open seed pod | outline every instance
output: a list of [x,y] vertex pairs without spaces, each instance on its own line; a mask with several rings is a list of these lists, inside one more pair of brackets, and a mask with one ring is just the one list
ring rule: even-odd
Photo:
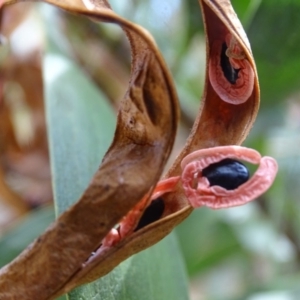
[[[176,93],[170,76],[163,60],[150,35],[140,27],[121,18],[108,9],[107,5],[103,3],[103,9],[90,17],[120,24],[126,29],[132,49],[132,69],[130,83],[119,110],[117,126],[113,142],[103,160],[101,167],[96,173],[90,184],[77,203],[60,216],[55,223],[17,258],[10,264],[1,269],[0,276],[0,298],[10,298],[19,297],[23,299],[35,299],[39,298],[50,299],[81,267],[109,231],[158,181],[165,163],[171,151],[175,137],[178,117],[178,111]],[[62,8],[79,13],[91,13],[81,4],[75,8],[67,5]],[[24,277],[24,269],[28,273]],[[43,273],[46,267],[48,273]]]
[[[165,177],[166,178],[181,175],[180,163],[184,156],[196,149],[229,144],[239,144],[243,141],[250,129],[255,119],[259,104],[259,90],[255,66],[248,41],[242,28],[230,5],[225,7],[208,6],[211,2],[201,2],[207,33],[207,67],[205,89],[199,114],[186,145],[184,149]],[[95,279],[106,274],[126,258],[152,245],[167,235],[172,229],[189,215],[193,209],[190,205],[178,180],[174,180],[170,187],[170,191],[160,197],[164,204],[164,209],[159,219],[136,231],[135,229],[146,208],[156,196],[154,195],[140,207],[136,206],[133,210],[138,216],[134,217],[135,222],[124,219],[125,227],[127,221],[131,227],[125,234],[121,234],[121,239],[105,249],[96,252],[65,288],[66,291],[78,285]],[[239,104],[225,102],[211,85],[211,80],[209,76],[209,63],[215,54],[210,49],[215,40],[224,39],[229,31],[238,36],[241,49],[248,55],[246,60],[250,62],[252,71],[255,76],[252,82],[252,92],[247,101]],[[228,12],[227,20],[231,20],[239,25],[237,29],[225,19],[219,17]],[[232,14],[236,17],[233,21]]]
[[[175,137],[178,115],[177,98],[170,75],[149,33],[140,27],[120,17],[111,11],[107,1],[50,1],[46,2],[71,12],[84,15],[94,20],[114,23],[120,25],[128,36],[132,50],[132,73],[128,90],[120,106],[117,127],[114,140],[92,181],[78,202],[60,216],[49,229],[10,264],[0,270],[0,298],[45,299],[52,299],[84,283],[92,281],[106,274],[126,258],[154,244],[163,238],[178,224],[190,214],[193,209],[185,194],[181,181],[181,160],[195,150],[226,145],[239,145],[245,139],[255,119],[259,104],[259,90],[255,65],[247,38],[238,19],[232,9],[230,2],[225,0],[214,1],[200,0],[206,30],[207,58],[205,87],[200,110],[186,145],[163,180],[152,193],[170,153]],[[159,204],[146,218],[148,211],[154,207],[154,202]],[[115,224],[120,224],[119,228],[114,229]],[[86,216],[85,220],[82,224],[82,216]],[[47,268],[47,275],[42,271]],[[24,270],[29,273],[24,277]]]

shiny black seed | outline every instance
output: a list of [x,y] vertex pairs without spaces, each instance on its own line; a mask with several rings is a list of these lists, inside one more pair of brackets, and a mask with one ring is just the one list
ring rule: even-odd
[[137,226],[134,231],[136,231],[160,219],[164,211],[165,206],[164,202],[162,198],[158,198],[154,200],[152,200],[152,201],[148,207],[145,210]]
[[246,182],[249,178],[249,172],[245,165],[238,161],[231,159],[225,159],[221,161],[210,165],[202,170],[202,175],[207,178],[211,186],[217,185],[222,187],[228,190],[233,190],[237,188],[242,184]]
[[226,43],[223,43],[221,53],[221,59],[220,61],[222,70],[225,77],[231,84],[235,84],[238,78],[238,74],[240,70],[241,69],[236,69],[231,66],[228,56],[226,54],[227,47]]

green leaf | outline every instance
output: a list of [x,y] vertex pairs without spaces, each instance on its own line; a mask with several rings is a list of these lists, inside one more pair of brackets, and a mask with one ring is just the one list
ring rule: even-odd
[[243,250],[239,244],[231,228],[222,220],[217,212],[204,208],[194,210],[187,220],[178,226],[176,230],[186,263],[188,271],[191,276],[198,274],[208,269],[211,269],[223,261],[230,256],[234,255],[241,254]]
[[33,240],[39,236],[54,219],[54,214],[53,207],[51,206],[36,210],[29,214],[15,225],[15,227],[8,231],[0,240],[0,268],[12,260],[24,250]]
[[48,130],[55,201],[58,213],[62,212],[79,198],[81,194],[88,185],[93,175],[99,166],[102,158],[107,150],[112,140],[115,126],[115,115],[103,94],[87,79],[86,75],[82,73],[78,67],[64,57],[57,54],[49,54],[45,56],[44,65],[44,73]]
[[282,101],[287,95],[298,88],[300,81],[298,76],[300,65],[299,50],[300,36],[298,33],[300,29],[299,15],[300,11],[300,1],[296,0],[284,1],[277,1],[267,0],[262,2],[249,28],[248,34],[252,47],[258,70],[261,88],[261,92],[262,106],[268,102],[275,103],[280,100]]

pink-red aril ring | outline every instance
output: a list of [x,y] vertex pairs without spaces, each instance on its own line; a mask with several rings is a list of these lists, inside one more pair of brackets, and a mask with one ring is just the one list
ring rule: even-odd
[[[147,195],[122,219],[118,227],[111,230],[103,240],[101,247],[97,250],[95,255],[90,258],[91,261],[98,255],[118,243],[127,236],[136,231],[139,222],[143,216],[145,209],[151,205],[151,201],[159,198],[163,195],[169,192],[174,192],[177,184],[181,181],[184,192],[191,206],[195,208],[205,206],[216,209],[232,207],[242,205],[253,200],[262,194],[270,187],[274,180],[278,169],[276,161],[270,157],[263,157],[255,150],[239,146],[220,146],[196,151],[186,156],[181,162],[182,176],[171,177],[163,180],[158,183],[149,200],[149,195]],[[234,189],[229,190],[219,185],[210,185],[209,181],[202,173],[203,170],[211,165],[225,160],[225,167],[228,159],[240,160],[259,165],[257,170],[251,178]]]
[[173,191],[175,187],[180,179],[180,175],[176,177],[172,177],[165,180],[160,181],[155,188],[149,200],[149,195],[147,195],[140,201],[138,203],[121,221],[118,228],[112,228],[103,240],[102,239],[102,244],[97,253],[102,251],[115,245],[121,240],[135,231],[136,227],[146,208],[151,201],[157,199],[164,194]]
[[255,77],[253,69],[238,41],[230,33],[225,36],[225,41],[219,40],[215,40],[212,44],[209,61],[209,78],[212,86],[215,91],[223,101],[236,105],[246,102],[251,95],[254,87],[254,79]]
[[[215,209],[225,208],[242,205],[253,200],[262,194],[270,187],[274,180],[278,169],[276,161],[270,157],[263,157],[256,151],[248,148],[237,146],[223,146],[196,151],[185,157],[182,161],[181,166],[183,171],[181,178],[182,184],[187,198],[191,206],[195,208],[205,206]],[[219,162],[227,158],[243,160],[250,163],[259,165],[257,170],[250,179],[233,190],[228,190],[220,186],[211,186],[207,178],[202,175],[202,170],[214,163]]]

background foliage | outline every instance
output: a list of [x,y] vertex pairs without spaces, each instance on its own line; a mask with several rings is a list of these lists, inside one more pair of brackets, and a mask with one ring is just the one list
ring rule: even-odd
[[[278,160],[279,174],[273,187],[258,200],[243,207],[219,211],[212,211],[204,208],[197,210],[175,230],[174,234],[159,245],[138,255],[145,261],[138,269],[143,270],[148,262],[152,263],[157,247],[161,247],[180,263],[182,253],[189,279],[189,299],[236,300],[298,299],[299,291],[300,234],[299,199],[300,93],[299,89],[300,49],[300,0],[283,1],[259,0],[246,1],[234,0],[233,5],[247,31],[257,65],[261,88],[261,108],[254,128],[244,144]],[[125,91],[130,69],[130,55],[127,42],[120,30],[113,26],[93,23],[89,20],[64,13],[45,5],[18,4],[7,12],[8,17],[20,16],[15,28],[3,27],[10,36],[10,45],[1,47],[0,60],[6,73],[19,65],[25,65],[29,68],[40,67],[30,54],[21,57],[20,51],[41,55],[44,62],[54,53],[69,58],[61,63],[72,65],[58,82],[57,96],[66,98],[65,93],[84,100],[79,107],[66,106],[62,101],[50,101],[53,90],[53,75],[67,70],[51,70],[51,63],[44,71],[44,80],[50,150],[56,142],[55,135],[63,136],[63,118],[70,118],[73,123],[72,132],[63,140],[78,138],[78,147],[64,156],[52,152],[52,174],[54,178],[55,198],[74,199],[67,191],[68,180],[62,185],[64,178],[56,178],[62,173],[55,168],[61,167],[76,176],[71,182],[75,186],[84,188],[110,141],[114,130],[113,111]],[[199,107],[205,73],[205,45],[202,22],[198,2],[193,0],[157,1],[115,0],[110,2],[117,13],[146,27],[154,36],[174,77],[181,104],[182,118],[173,157],[180,151]],[[43,179],[50,186],[50,178],[36,171],[29,193],[22,185],[20,174],[32,174],[17,159],[15,153],[1,145],[1,162],[6,181],[13,187],[19,200],[26,199],[30,213],[7,228],[9,209],[18,211],[22,205],[10,205],[3,201],[3,209],[0,214],[3,226],[0,237],[0,266],[6,264],[17,254],[55,218],[50,204],[52,197],[46,188],[41,191],[33,188]],[[9,112],[17,111],[24,133],[27,117],[40,112],[41,107],[30,103],[16,104],[12,101]],[[37,141],[18,147],[20,155],[34,157],[33,164],[37,170],[49,168],[48,160],[41,165],[36,153]],[[88,122],[81,118],[77,123],[76,109],[84,115],[88,115],[99,128],[99,134],[93,138],[95,144],[90,144]],[[16,37],[21,28],[25,33],[28,27],[33,37],[19,51],[21,40]],[[152,287],[154,295],[152,299],[166,299],[159,283]],[[87,167],[83,169],[75,167],[68,171],[69,161],[81,161]],[[158,265],[169,269],[171,263],[157,257]],[[34,141],[41,140],[45,135],[44,129],[37,132]],[[30,98],[42,103],[42,92]],[[184,281],[185,273],[181,267],[178,280]],[[128,299],[128,294],[120,293],[117,299]],[[0,137],[4,146],[12,139]],[[84,180],[76,177],[80,172],[86,172]],[[121,282],[125,280],[120,276],[116,282]],[[52,119],[54,110],[59,115]],[[131,280],[127,279],[129,283],[138,278],[133,276]],[[60,206],[56,210],[61,212],[64,207]],[[29,44],[36,46],[29,51]],[[48,157],[45,149],[42,157]],[[186,290],[185,283],[179,289]],[[2,133],[6,127],[1,123]],[[14,104],[18,109],[11,109]]]

